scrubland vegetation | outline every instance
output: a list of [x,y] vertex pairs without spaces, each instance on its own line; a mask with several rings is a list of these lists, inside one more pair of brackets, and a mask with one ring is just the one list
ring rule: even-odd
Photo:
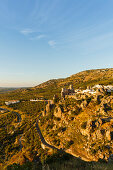
[[[66,98],[64,101],[60,97],[60,92],[62,87],[67,87],[71,82],[76,89],[80,87],[83,89],[88,85],[102,84],[106,85],[111,84],[113,85],[113,81],[112,77],[113,69],[109,69],[105,70],[94,70],[82,72],[72,76],[65,79],[51,80],[33,88],[21,89],[15,90],[11,92],[0,94],[0,106],[5,111],[0,113],[0,165],[2,169],[30,169],[43,169],[48,170],[67,169],[113,169],[112,160],[109,156],[113,154],[113,137],[112,133],[113,129],[113,123],[112,119],[113,115],[113,95],[112,93],[100,95],[98,100],[93,97],[88,97],[86,94],[85,98],[81,98],[78,100]],[[36,127],[36,120],[39,119],[39,126],[44,137],[47,142],[52,145],[62,150],[62,152],[58,152],[47,147],[43,148],[41,140],[37,132]],[[54,100],[54,103],[48,105],[46,101],[38,102],[31,102],[30,99],[42,98],[45,99],[52,99],[55,93],[57,96],[57,100]],[[20,103],[15,104],[7,106],[5,106],[4,102],[10,100],[16,100],[20,100]],[[75,157],[81,157],[84,161],[79,158]],[[108,162],[109,158],[111,160]]]

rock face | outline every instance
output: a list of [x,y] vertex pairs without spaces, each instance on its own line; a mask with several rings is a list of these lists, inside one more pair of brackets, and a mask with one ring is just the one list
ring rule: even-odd
[[[82,129],[82,127],[80,130],[82,134],[82,135],[87,136],[88,136],[88,139],[92,138],[90,139],[93,140],[93,141],[99,139],[103,139],[105,132],[105,130],[103,129],[101,129],[102,121],[100,118],[97,120],[93,120],[93,122],[90,118],[86,123],[86,128]],[[110,131],[111,130],[106,130],[106,136],[107,140],[111,140]]]
[[49,113],[54,105],[52,102],[50,104],[50,100],[46,106],[46,113]]
[[51,105],[49,102],[46,106],[46,110],[47,114],[49,111],[50,113]]
[[98,153],[97,153],[100,159],[104,159],[104,157],[103,153],[99,150],[98,149]]
[[54,106],[55,105],[51,103],[53,102],[50,103],[49,101],[48,104],[46,106],[45,113],[46,115],[49,114]]
[[88,136],[89,139],[90,135],[90,132],[92,128],[91,126],[92,122],[90,119],[86,122],[85,128],[84,126],[83,130],[82,127],[80,130],[82,134],[82,135],[87,136]]
[[98,95],[98,94],[94,96],[94,101],[97,102],[99,103],[97,104],[101,103],[101,99],[99,98],[103,95]]
[[[74,143],[76,144],[70,147],[70,152],[74,154],[74,149],[79,148],[82,156],[82,154],[94,161],[100,159],[98,158],[104,159],[108,159],[111,153],[113,153],[113,96],[104,95],[107,93],[102,93],[103,89],[100,89],[101,93],[94,93],[93,97],[85,95],[79,95],[79,99],[75,99],[65,98],[65,100],[62,99],[54,103],[54,107],[52,109],[52,103],[48,103],[46,106],[46,115],[48,112],[48,119],[49,117],[49,111],[51,115],[52,114],[53,119],[53,123],[51,120],[48,121],[49,125],[51,121],[51,125],[50,128],[52,127],[53,132],[57,131],[58,129],[58,134],[56,135],[57,139],[60,139],[61,141],[60,147],[65,148],[66,140],[69,139],[74,138]],[[66,128],[66,132],[61,130],[63,129],[61,128]],[[51,132],[49,137],[52,138]],[[79,147],[80,144],[82,148]]]
[[101,117],[103,118],[98,118],[92,119],[92,118],[87,121],[86,121],[81,124],[80,131],[83,136],[87,137],[88,145],[86,148],[88,154],[91,148],[92,150],[93,151],[94,151],[96,157],[98,158],[105,159],[107,162],[109,157],[112,152],[111,151],[113,147],[113,127],[112,122],[113,118],[111,117]]
[[62,109],[58,106],[57,106],[54,111],[54,116],[60,118],[62,117]]
[[109,128],[106,132],[106,138],[109,142],[111,139],[111,135],[110,130]]
[[85,100],[81,103],[81,107],[82,109],[86,107],[87,107],[88,104],[86,100]]
[[44,111],[42,111],[42,115],[43,117],[46,116],[46,112]]
[[98,130],[100,129],[96,130],[95,135],[96,133],[96,139],[102,139],[103,137],[103,136],[100,130]]
[[97,120],[95,124],[96,126],[98,128],[102,125],[102,121],[99,117],[98,122]]
[[81,131],[82,135],[87,136],[89,134],[89,130],[87,129],[83,130],[85,129],[80,129],[80,133]]
[[103,93],[105,92],[105,89],[104,88],[100,88],[100,92]]
[[71,110],[67,113],[70,115],[72,114]]

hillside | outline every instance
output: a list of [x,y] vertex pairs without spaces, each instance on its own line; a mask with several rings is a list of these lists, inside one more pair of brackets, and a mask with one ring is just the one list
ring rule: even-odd
[[[4,169],[26,169],[24,168],[33,169],[43,169],[54,169],[54,165],[58,169],[90,169],[108,169],[112,169],[113,153],[113,92],[107,92],[104,86],[93,94],[76,94],[76,98],[69,98],[69,96],[62,98],[60,97],[61,87],[67,87],[72,83],[75,89],[84,89],[88,86],[92,86],[98,84],[113,85],[113,69],[99,69],[97,70],[90,70],[81,72],[64,79],[60,79],[50,80],[37,86],[32,88],[20,89],[0,95],[0,133],[1,131],[0,140],[0,166]],[[3,101],[19,99],[21,102],[6,106]],[[33,102],[28,99],[42,98],[42,101]],[[51,100],[43,100],[46,98]],[[55,97],[54,94],[58,94]]]
[[109,68],[111,69],[103,69],[89,70],[83,71],[79,73],[73,75],[67,78],[61,79],[56,79],[50,80],[32,88],[27,88],[23,90],[23,89],[16,90],[7,94],[1,95],[2,101],[8,99],[30,99],[32,98],[43,97],[51,100],[55,93],[56,94],[59,96],[60,96],[61,88],[63,87],[67,87],[71,84],[73,84],[73,86],[75,89],[81,87],[81,88],[85,88],[88,86],[98,84],[102,84],[106,85],[111,84],[113,85],[113,68]]
[[54,104],[48,104],[46,107],[46,111],[40,119],[40,126],[46,140],[47,141],[52,145],[58,148],[63,148],[65,151],[74,156],[79,157],[86,161],[97,161],[100,159],[104,159],[108,161],[113,153],[113,96],[109,95],[101,94],[100,99],[95,96],[88,97],[87,95],[83,97],[81,96],[80,100],[66,98],[65,100],[60,100],[58,103]]
[[113,83],[113,68],[109,69],[103,69],[89,70],[83,71],[79,73],[73,75],[69,77],[64,79],[60,79],[50,80],[35,87],[36,88],[45,88],[49,86],[53,86],[62,87],[67,86],[71,83],[73,84],[74,88],[83,87],[87,85],[87,84],[90,85],[94,85],[95,83],[100,84],[98,83],[102,84],[106,83],[111,84]]

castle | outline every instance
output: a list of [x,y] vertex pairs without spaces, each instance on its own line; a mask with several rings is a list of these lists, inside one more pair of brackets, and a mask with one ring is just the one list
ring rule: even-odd
[[74,91],[73,85],[70,85],[68,89],[64,88],[62,88],[61,93],[61,97],[64,98],[65,98],[65,95],[70,95],[75,94],[75,89]]

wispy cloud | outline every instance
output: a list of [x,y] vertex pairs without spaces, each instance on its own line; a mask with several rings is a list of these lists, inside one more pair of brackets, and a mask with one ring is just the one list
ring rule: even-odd
[[29,38],[31,39],[29,40],[38,40],[42,39],[46,37],[46,35],[42,34],[39,35],[34,37]]
[[43,35],[39,35],[35,38],[37,39],[41,39],[46,37],[46,35],[45,35],[41,34]]
[[56,43],[56,41],[55,40],[52,40],[48,41],[48,43],[51,47],[55,47]]
[[24,29],[20,31],[20,33],[26,35],[30,34],[34,32],[32,29]]

